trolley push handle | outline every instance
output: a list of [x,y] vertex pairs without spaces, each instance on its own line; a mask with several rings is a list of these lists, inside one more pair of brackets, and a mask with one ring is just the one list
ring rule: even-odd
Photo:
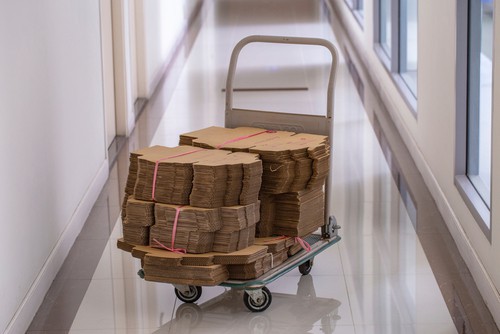
[[333,97],[335,81],[335,75],[338,62],[338,52],[335,46],[327,40],[319,38],[296,37],[276,36],[252,35],[242,39],[242,40],[237,43],[232,52],[230,60],[226,84],[226,113],[233,111],[233,86],[235,73],[240,52],[245,46],[251,43],[265,43],[288,44],[308,45],[317,46],[322,46],[326,48],[330,51],[332,58],[327,90],[327,99],[326,118],[332,118],[333,114]]

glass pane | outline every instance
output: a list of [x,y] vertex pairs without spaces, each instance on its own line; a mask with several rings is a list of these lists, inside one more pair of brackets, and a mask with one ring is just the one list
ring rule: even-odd
[[353,9],[354,9],[355,5],[355,0],[345,0],[345,1],[350,8]]
[[389,58],[391,54],[391,0],[380,0],[380,40],[380,44]]
[[492,104],[492,60],[493,38],[493,0],[472,0],[470,4],[469,31],[469,93],[467,145],[468,143],[467,160],[467,174],[472,183],[488,207],[490,206],[491,159],[491,126]]
[[418,24],[417,16],[418,0],[401,0],[400,5],[400,48],[399,52],[400,56],[400,67],[399,71],[406,84],[416,98],[417,93],[417,50],[418,42],[417,44],[418,34],[417,32]]
[[361,16],[359,17],[364,17],[364,0],[358,0],[357,2],[357,6],[356,13],[357,13]]

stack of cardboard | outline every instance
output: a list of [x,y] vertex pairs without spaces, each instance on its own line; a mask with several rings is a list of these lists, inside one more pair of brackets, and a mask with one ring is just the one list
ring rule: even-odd
[[315,231],[324,224],[324,193],[323,188],[317,187],[315,188],[307,189],[300,191],[276,195],[274,199],[275,209],[275,213],[273,231],[275,234],[299,237],[305,236]]
[[[149,245],[183,250],[192,253],[202,253],[211,251],[230,252],[242,249],[252,244],[255,237],[255,225],[259,219],[259,202],[258,198],[262,175],[262,162],[256,154],[204,149],[190,146],[169,147],[155,146],[150,148],[139,150],[131,154],[127,191],[131,193],[124,202],[125,209],[123,224],[126,241],[139,245]],[[135,187],[131,186],[135,179]]]
[[297,133],[282,131],[269,131],[257,128],[244,127],[233,129],[214,127],[204,129],[180,135],[180,143],[206,148],[215,148],[234,151],[245,151],[258,154],[262,160],[263,171],[261,187],[259,197],[261,201],[261,220],[257,226],[257,236],[263,237],[275,234],[302,237],[311,233],[324,224],[324,184],[329,171],[330,150],[327,136]]
[[204,129],[180,135],[180,143],[206,148],[216,148],[233,151],[240,151],[258,153],[263,161],[264,170],[262,188],[264,192],[275,194],[298,191],[306,188],[315,186],[323,183],[328,173],[329,165],[329,145],[327,136],[308,134],[300,134],[284,131],[269,131],[258,128],[243,127],[232,129],[217,127],[211,127]]
[[216,232],[213,247],[213,251],[218,252],[232,252],[243,249],[249,246],[253,245],[255,237],[255,227],[260,215],[260,202],[242,206],[221,207],[222,227]]
[[[151,281],[164,282],[176,284],[199,285],[205,285],[210,286],[219,284],[228,279],[232,278],[236,279],[245,275],[250,278],[254,278],[261,275],[266,271],[270,269],[270,265],[262,262],[263,259],[268,258],[267,263],[270,263],[270,256],[267,246],[253,245],[232,253],[220,253],[212,252],[200,254],[181,254],[168,251],[161,249],[157,249],[147,246],[139,246],[130,244],[121,239],[117,241],[118,248],[132,253],[133,256],[141,259],[145,275],[145,279]],[[229,276],[229,271],[236,273],[234,277]]]
[[328,137],[324,136],[308,134],[295,134],[287,137],[280,137],[269,141],[257,143],[248,150],[253,153],[258,153],[263,161],[263,168],[264,170],[262,191],[271,194],[278,194],[297,191],[323,184],[328,173],[329,165],[329,150]]
[[272,259],[273,255],[268,252],[257,259],[253,262],[246,264],[236,264],[227,266],[229,278],[239,280],[247,280],[256,278],[261,276],[270,270],[271,268]]
[[296,244],[295,238],[282,236],[280,237],[270,237],[256,238],[255,243],[257,245],[264,246],[268,246],[268,251],[271,255],[271,267],[273,268],[279,265],[285,261],[288,257],[288,249]]
[[205,207],[209,208],[254,203],[258,200],[258,194],[260,187],[262,176],[262,163],[257,154],[241,153],[232,153],[225,151],[215,150],[210,150],[210,156],[193,164],[194,175],[192,192],[189,199],[192,206]]
[[149,281],[172,283],[173,284],[180,284],[202,286],[213,286],[221,283],[229,278],[229,274],[226,266],[222,265],[194,266],[189,265],[175,266],[171,266],[162,262],[162,257],[158,255],[151,255],[147,254],[144,258],[144,265],[145,279]]
[[174,205],[157,203],[155,206],[155,225],[151,227],[150,236],[150,245],[157,247],[163,247],[160,245],[173,249],[182,249],[189,253],[201,253],[210,252],[213,246],[215,231],[219,230],[221,226],[220,210],[218,208],[210,209],[187,206],[180,207]]
[[138,170],[138,158],[143,155],[148,153],[161,152],[165,151],[165,147],[161,146],[154,146],[145,148],[134,151],[130,153],[129,160],[129,170],[126,183],[125,190],[124,198],[122,204],[122,219],[125,219],[127,211],[126,208],[128,198],[134,194],[134,190],[137,178]]
[[154,203],[152,202],[138,200],[130,196],[126,202],[126,210],[127,214],[126,219],[123,220],[123,233],[125,241],[133,244],[142,245],[149,245],[149,229],[155,223],[154,214]]
[[167,148],[160,152],[152,152],[143,155],[138,158],[138,170],[134,193],[135,198],[143,200],[154,200],[161,203],[181,205],[188,205],[192,186],[193,174],[193,163],[209,157],[212,154],[208,151],[186,146],[177,146],[179,147]]

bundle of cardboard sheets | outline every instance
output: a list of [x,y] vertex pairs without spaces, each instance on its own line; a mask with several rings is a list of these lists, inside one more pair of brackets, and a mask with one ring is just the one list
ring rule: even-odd
[[257,236],[264,237],[274,235],[283,235],[303,237],[313,232],[324,224],[324,184],[329,171],[330,150],[327,136],[280,131],[271,131],[258,128],[243,127],[232,129],[217,127],[211,127],[204,129],[180,135],[180,143],[197,147],[243,152],[255,153],[259,155],[263,165],[262,184],[260,191],[261,209],[261,219],[257,226]]
[[132,152],[124,200],[122,205],[123,239],[118,242],[119,248],[132,252],[133,256],[141,258],[147,280],[192,285],[216,285],[227,279],[250,279],[257,278],[302,249],[295,237],[304,237],[324,224],[324,183],[329,171],[329,137],[283,131],[272,131],[249,127],[230,129],[216,126],[180,135],[179,147],[154,146]]
[[294,238],[288,237],[275,237],[271,238],[255,238],[255,244],[238,251],[227,253],[209,252],[201,254],[180,254],[150,247],[131,244],[119,239],[117,243],[118,248],[130,252],[135,257],[141,260],[146,280],[176,284],[215,286],[229,279],[251,279],[259,277],[284,261],[288,258],[287,251],[297,244]]

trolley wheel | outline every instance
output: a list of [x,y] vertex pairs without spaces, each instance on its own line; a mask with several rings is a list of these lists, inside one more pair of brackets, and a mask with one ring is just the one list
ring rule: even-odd
[[144,279],[145,275],[145,273],[143,269],[140,269],[137,273],[138,276],[142,279]]
[[255,312],[261,312],[267,309],[270,305],[272,301],[272,297],[271,293],[267,287],[263,287],[259,290],[255,290],[255,292],[251,291],[249,292],[245,291],[244,296],[244,304],[250,311]]
[[298,266],[299,272],[303,275],[307,275],[311,272],[313,265],[313,259],[311,259],[307,261]]
[[177,297],[178,298],[182,301],[186,303],[193,303],[198,300],[201,296],[202,292],[202,287],[200,286],[195,286],[189,285],[189,290],[187,291],[182,291],[176,288],[175,289],[175,293]]

